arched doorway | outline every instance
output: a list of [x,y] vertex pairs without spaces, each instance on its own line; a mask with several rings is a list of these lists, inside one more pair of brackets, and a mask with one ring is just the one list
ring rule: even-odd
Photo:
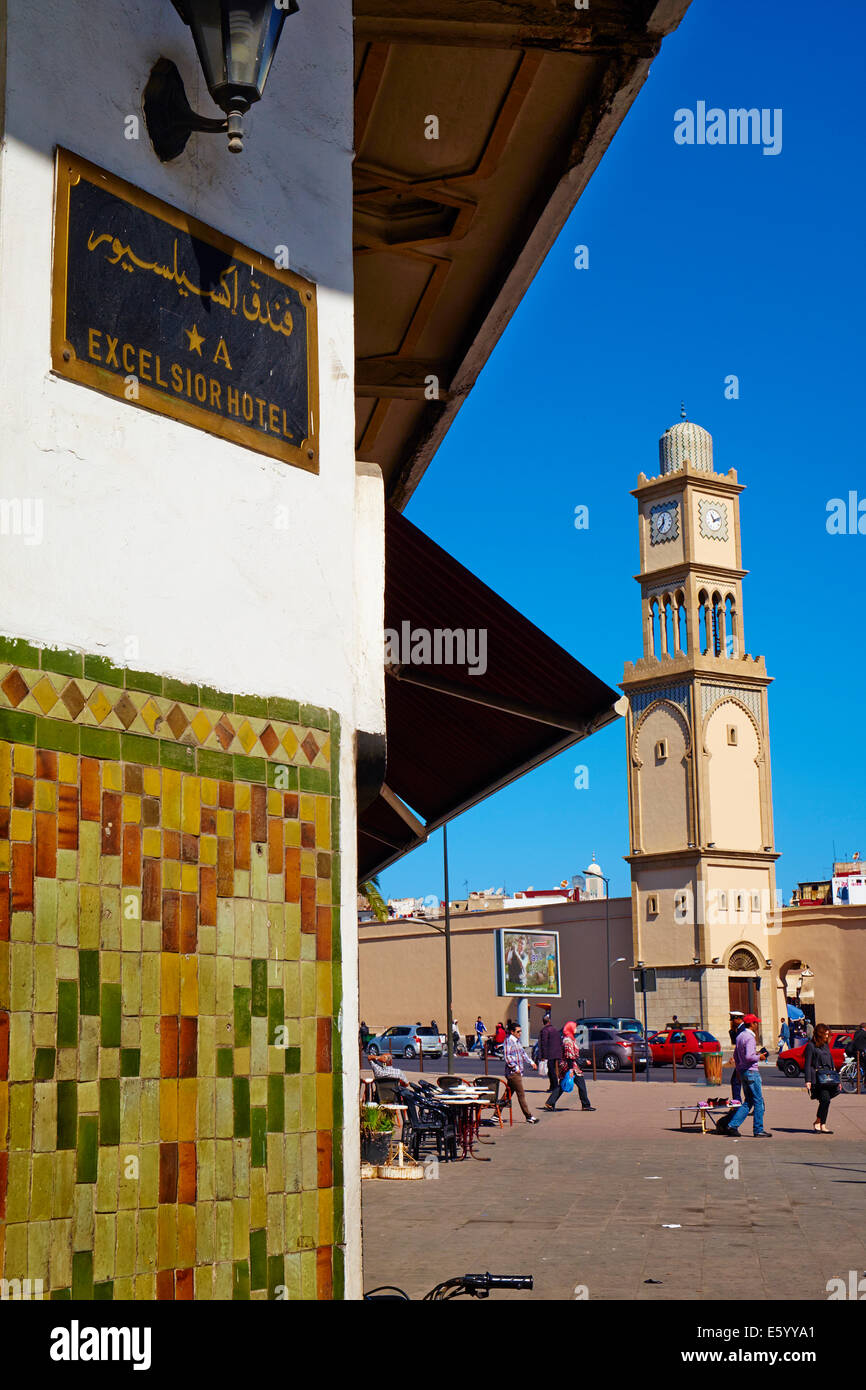
[[736,1011],[761,1017],[760,984],[760,963],[753,952],[743,947],[739,947],[732,952],[728,962],[729,978],[729,1007],[731,1011]]

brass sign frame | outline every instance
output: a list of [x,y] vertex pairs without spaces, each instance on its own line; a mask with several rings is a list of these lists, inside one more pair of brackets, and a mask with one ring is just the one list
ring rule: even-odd
[[[55,212],[53,248],[51,332],[51,369],[56,375],[149,411],[165,416],[313,473],[319,473],[319,393],[317,299],[315,284],[285,269],[171,205],[58,146],[56,161]],[[127,398],[125,375],[80,358],[66,334],[69,239],[70,189],[84,178],[165,223],[225,253],[238,262],[293,288],[301,298],[306,311],[307,408],[308,432],[299,447],[255,429],[240,420],[227,418],[139,381],[136,400]]]

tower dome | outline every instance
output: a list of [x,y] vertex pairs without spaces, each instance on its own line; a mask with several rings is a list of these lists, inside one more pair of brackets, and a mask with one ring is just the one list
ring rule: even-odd
[[713,472],[713,449],[712,436],[701,427],[688,420],[681,420],[665,432],[659,441],[660,472],[664,475],[681,470],[686,459],[700,471]]

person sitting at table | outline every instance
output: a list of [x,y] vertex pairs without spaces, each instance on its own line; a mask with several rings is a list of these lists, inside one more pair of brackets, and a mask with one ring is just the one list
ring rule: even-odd
[[383,1078],[398,1080],[405,1085],[409,1085],[407,1075],[401,1070],[393,1066],[393,1057],[391,1053],[383,1053],[380,1058],[368,1057],[369,1063],[376,1079]]

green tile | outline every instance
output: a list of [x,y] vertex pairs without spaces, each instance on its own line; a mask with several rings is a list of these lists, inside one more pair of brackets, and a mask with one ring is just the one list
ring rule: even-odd
[[251,1042],[251,990],[244,987],[234,986],[234,1046],[249,1046]]
[[77,1098],[77,1081],[67,1080],[57,1082],[57,1150],[75,1150],[77,1146],[77,1119],[78,1115]]
[[331,944],[332,960],[336,968],[341,963],[342,955],[342,944],[340,922],[340,907],[332,907],[332,921]]
[[302,704],[300,708],[300,715],[299,722],[303,725],[325,731],[330,733],[330,716],[328,710],[310,704]]
[[217,780],[230,781],[234,780],[234,769],[232,755],[204,749],[199,749],[197,755],[197,771],[200,776]]
[[299,1046],[293,1046],[285,1048],[285,1072],[291,1074],[296,1074],[300,1073],[301,1050]]
[[249,1077],[233,1077],[233,1094],[234,1136],[238,1138],[251,1138],[250,1086]]
[[280,1133],[284,1130],[285,1114],[285,1087],[283,1074],[275,1073],[267,1075],[267,1130],[272,1133]]
[[338,903],[341,901],[341,864],[339,854],[335,854],[332,859],[331,870],[332,901]]
[[251,1167],[266,1167],[267,1161],[267,1113],[264,1107],[254,1107],[251,1112],[251,1154],[250,1159]]
[[254,1017],[266,1017],[268,1012],[268,994],[267,977],[268,963],[266,959],[253,959],[251,965],[252,984],[251,995],[251,1012]]
[[74,754],[79,754],[80,732],[78,725],[45,718],[37,716],[37,727],[36,732],[37,744],[42,748]]
[[253,695],[234,695],[234,711],[240,715],[257,718],[268,718],[268,703],[265,698]]
[[94,729],[83,726],[80,731],[80,751],[83,756],[93,757],[101,759],[120,760],[120,736],[118,732],[108,730]]
[[277,1296],[277,1290],[285,1285],[284,1272],[284,1257],[280,1254],[268,1256],[267,1263],[267,1287],[269,1300],[275,1300]]
[[80,1011],[82,1015],[99,1015],[100,1009],[99,968],[99,950],[79,950]]
[[175,678],[165,677],[163,695],[169,699],[192,705],[200,705],[200,691],[198,685],[181,681]]
[[80,1183],[95,1183],[97,1179],[98,1155],[98,1121],[96,1115],[87,1115],[79,1117],[76,1180]]
[[71,1288],[62,1288],[60,1289],[52,1290],[50,1294],[50,1301],[71,1301]]
[[303,768],[299,770],[300,791],[328,794],[330,790],[330,775],[327,769],[321,768]]
[[284,1004],[284,993],[282,989],[277,988],[268,990],[268,1043],[271,1047],[276,1045],[277,1029],[283,1025],[285,1017]]
[[339,1129],[335,1124],[335,1130],[333,1150],[333,1180],[335,1187],[342,1189],[344,1182],[344,1165],[342,1136]]
[[236,1261],[233,1265],[233,1285],[232,1300],[250,1300],[250,1279],[248,1261]]
[[38,1047],[35,1054],[34,1067],[34,1078],[38,1081],[50,1080],[54,1077],[56,1053],[55,1047]]
[[[345,1236],[344,1229],[344,1194],[342,1185],[335,1186],[333,1192],[334,1214],[334,1238],[335,1244],[342,1244]],[[339,1142],[334,1145],[335,1149],[341,1148]]]
[[298,701],[276,697],[270,697],[267,701],[268,718],[298,724],[300,716],[300,707]]
[[267,1234],[265,1229],[250,1232],[250,1287],[255,1290],[266,1288],[268,1280],[267,1257]]
[[208,686],[200,686],[200,693],[201,703],[204,707],[216,709],[226,712],[233,712],[234,700],[233,695]]
[[136,691],[145,692],[156,695],[163,695],[163,677],[145,672],[126,669],[125,680],[126,688]]
[[73,1301],[93,1301],[93,1251],[75,1251],[72,1258],[72,1286],[71,1291]]
[[101,995],[101,1043],[103,1047],[119,1048],[121,1044],[121,984],[102,984]]
[[93,1295],[94,1301],[113,1301],[113,1281],[108,1281],[94,1285]]
[[268,761],[266,768],[267,786],[289,792],[299,790],[298,773],[298,768],[289,764]]
[[334,1301],[343,1301],[345,1297],[345,1255],[342,1246],[338,1244],[333,1247],[333,1295]]
[[99,1144],[103,1147],[112,1147],[120,1144],[120,1078],[102,1078],[99,1083]]
[[79,1038],[78,982],[70,980],[59,980],[58,985],[57,1047],[77,1047]]
[[266,758],[253,758],[235,754],[233,758],[235,780],[258,782],[265,782],[267,762]]
[[83,654],[63,649],[43,649],[41,656],[41,670],[81,678],[84,674],[84,659]]
[[0,662],[21,666],[27,669],[39,670],[40,662],[40,650],[22,639],[0,636]]
[[159,766],[160,761],[159,740],[145,736],[123,733],[121,737],[121,754],[124,761],[140,763],[149,766]]
[[124,670],[116,666],[106,657],[84,655],[84,677],[114,687],[124,688]]
[[233,1052],[231,1047],[217,1047],[217,1076],[221,1078],[233,1077]]
[[138,1077],[140,1074],[140,1049],[134,1048],[122,1048],[120,1054],[120,1071],[121,1077]]
[[191,746],[172,743],[164,739],[159,742],[161,766],[180,771],[191,773],[195,773],[195,749]]
[[4,709],[0,709],[0,739],[6,741],[32,745],[35,741],[36,716],[32,714]]

